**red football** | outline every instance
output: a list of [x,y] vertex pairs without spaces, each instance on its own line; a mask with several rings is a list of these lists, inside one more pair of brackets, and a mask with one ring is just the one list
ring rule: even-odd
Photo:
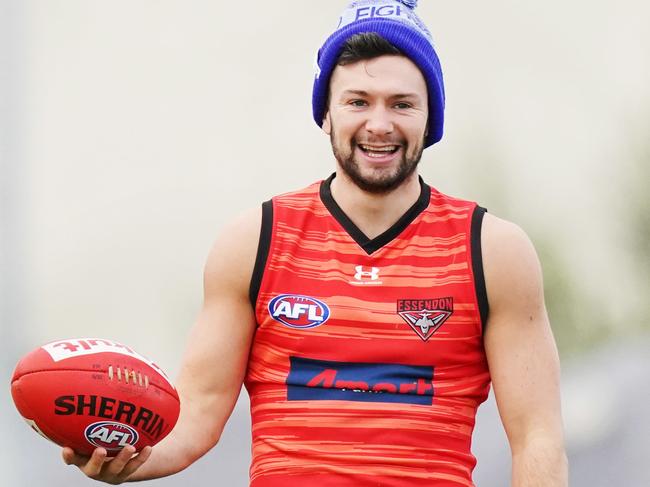
[[11,389],[14,402],[18,410],[32,428],[43,436],[62,446],[69,446],[78,453],[88,455],[98,446],[104,447],[112,457],[127,444],[134,445],[137,451],[148,445],[154,445],[169,433],[177,421],[180,409],[179,397],[171,382],[159,367],[127,346],[111,340],[92,338],[81,338],[51,342],[29,353],[18,362],[12,378]]

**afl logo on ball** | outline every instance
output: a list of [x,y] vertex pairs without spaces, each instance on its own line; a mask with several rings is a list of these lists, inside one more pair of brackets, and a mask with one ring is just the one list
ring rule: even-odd
[[322,325],[328,320],[330,313],[328,306],[324,302],[308,296],[285,294],[275,297],[269,303],[269,312],[271,317],[275,320],[291,328],[300,329],[304,329],[316,327]]
[[134,445],[137,443],[139,436],[136,430],[127,425],[116,422],[107,422],[97,422],[90,425],[86,428],[84,433],[87,440],[92,444],[98,447],[102,447],[108,450],[119,450],[128,445]]

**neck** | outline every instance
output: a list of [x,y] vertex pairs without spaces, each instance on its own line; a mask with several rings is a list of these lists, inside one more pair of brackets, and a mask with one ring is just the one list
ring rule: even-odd
[[373,239],[383,233],[396,223],[417,200],[421,193],[421,189],[417,173],[415,172],[404,181],[400,186],[388,193],[377,194],[364,191],[357,186],[340,168],[331,184],[332,197],[348,217],[368,238]]

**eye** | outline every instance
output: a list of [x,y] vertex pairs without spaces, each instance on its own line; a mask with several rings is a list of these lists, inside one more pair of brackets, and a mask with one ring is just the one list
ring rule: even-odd
[[412,107],[413,106],[409,103],[405,102],[399,102],[399,103],[394,104],[395,108],[402,109],[408,109]]
[[364,100],[359,99],[355,99],[350,101],[349,104],[355,107],[360,107],[367,106],[367,102]]

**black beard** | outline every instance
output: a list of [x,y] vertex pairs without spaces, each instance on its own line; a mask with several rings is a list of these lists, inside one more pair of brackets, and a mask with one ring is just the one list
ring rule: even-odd
[[353,139],[350,143],[350,150],[349,154],[346,158],[337,147],[335,143],[334,127],[331,127],[330,137],[333,153],[345,174],[362,190],[369,193],[378,194],[385,194],[394,190],[402,184],[416,169],[421,159],[424,148],[424,139],[416,149],[412,158],[407,157],[408,149],[408,145],[403,145],[401,160],[395,173],[386,175],[376,179],[365,178],[360,172],[358,163],[354,158],[355,150],[357,143]]

